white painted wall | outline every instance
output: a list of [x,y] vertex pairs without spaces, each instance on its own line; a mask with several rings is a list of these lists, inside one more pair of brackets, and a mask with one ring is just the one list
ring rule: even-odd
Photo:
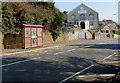
[[86,30],[90,29],[90,25],[89,20],[83,20],[79,21],[79,28],[81,25],[80,26],[81,22],[84,22],[85,24],[85,28]]
[[85,28],[86,30],[90,29],[90,25],[88,20],[86,20],[85,23]]

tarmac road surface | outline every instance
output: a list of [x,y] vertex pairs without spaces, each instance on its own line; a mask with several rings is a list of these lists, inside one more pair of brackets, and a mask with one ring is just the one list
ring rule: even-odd
[[23,51],[23,50],[18,52],[12,53],[5,53],[1,59],[2,60],[2,64],[0,67],[1,69],[2,67],[2,79],[3,83],[34,83],[42,83],[46,82],[59,83],[76,82],[85,83],[93,82],[91,83],[107,83],[111,81],[111,80],[119,70],[119,62],[120,62],[119,58],[120,58],[118,50],[120,50],[118,42],[118,39],[112,39],[92,40],[83,40],[79,39],[81,40],[76,40],[69,42],[51,45],[51,46],[43,48],[30,49]]

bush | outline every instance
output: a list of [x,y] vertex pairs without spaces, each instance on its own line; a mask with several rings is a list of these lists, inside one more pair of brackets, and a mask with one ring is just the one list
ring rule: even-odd
[[49,30],[51,33],[52,37],[54,41],[60,36],[60,32],[62,31],[63,22],[64,22],[63,14],[59,12],[60,13],[56,13],[55,16],[55,17],[52,23],[50,24],[52,24],[50,29]]
[[59,30],[52,30],[51,32],[52,38],[54,41],[59,37],[61,33],[60,32]]
[[30,16],[25,7],[24,3],[8,2],[10,3],[4,2],[2,4],[2,9],[1,7],[2,11],[2,32],[5,34],[9,33],[13,34],[17,34],[21,32],[22,30],[23,29],[19,28],[19,24],[31,24],[29,23],[33,24],[33,22],[34,22],[32,18],[34,17]]
[[100,31],[98,30],[88,30],[90,33],[94,34]]
[[116,31],[115,29],[114,34],[120,35],[120,31]]
[[64,16],[63,13],[60,12],[59,9],[55,8],[54,4],[53,3],[45,2],[31,2],[27,3],[26,1],[26,3],[20,2],[12,2],[6,3],[8,2],[3,2],[2,5],[2,32],[5,34],[9,33],[14,34],[18,34],[23,30],[17,25],[22,24],[30,24],[41,25],[45,26],[45,29],[50,31],[53,37],[54,42],[58,37],[59,36],[62,29],[63,24],[64,20]]

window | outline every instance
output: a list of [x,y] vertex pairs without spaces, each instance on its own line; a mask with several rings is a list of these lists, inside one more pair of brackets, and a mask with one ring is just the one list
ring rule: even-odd
[[42,28],[38,28],[38,36],[42,36]]
[[76,16],[75,15],[71,15],[71,20],[74,21],[76,20]]
[[94,15],[92,14],[89,15],[89,20],[94,20]]
[[38,38],[38,45],[42,45],[42,38]]
[[32,28],[32,36],[36,36],[36,28]]
[[106,34],[107,33],[110,31],[106,30]]
[[26,37],[30,37],[30,28],[25,28],[26,33],[25,31],[26,34]]
[[84,14],[80,14],[80,20],[85,20],[85,15]]

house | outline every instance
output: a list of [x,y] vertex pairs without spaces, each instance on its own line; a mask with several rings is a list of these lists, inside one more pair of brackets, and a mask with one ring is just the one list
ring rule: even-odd
[[101,21],[99,21],[98,24],[98,28],[99,30],[106,25],[105,22]]
[[118,27],[116,23],[112,22],[111,24],[111,22],[108,24],[104,24],[106,25],[101,26],[101,31],[107,35],[108,37],[112,38],[114,33],[114,31],[118,31]]
[[111,30],[117,30],[118,32],[118,26],[114,23],[113,22],[110,26]]
[[82,29],[87,29],[85,30],[90,29],[98,29],[98,12],[95,11],[84,4],[82,4],[78,6],[68,13],[67,18],[67,20],[68,22],[73,24],[76,25]]
[[106,24],[107,25],[112,29],[110,30],[118,30],[119,28],[117,23],[111,20],[102,20],[104,21],[99,21],[99,28],[103,28]]
[[110,26],[107,24],[103,26],[101,30],[101,32],[105,34],[108,38],[112,38],[112,35]]

